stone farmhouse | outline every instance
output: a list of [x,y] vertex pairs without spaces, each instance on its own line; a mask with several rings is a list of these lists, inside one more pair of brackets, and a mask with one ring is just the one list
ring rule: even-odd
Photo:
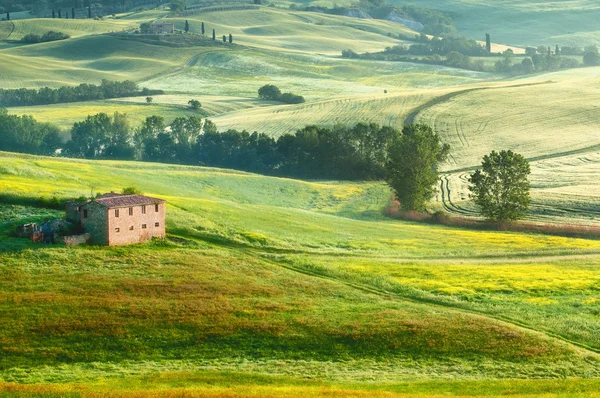
[[80,225],[91,237],[91,243],[111,246],[133,244],[140,243],[155,238],[165,238],[165,201],[163,200],[142,195],[134,195],[109,193],[85,202],[69,202],[66,207],[66,216],[67,220]]
[[174,24],[172,23],[160,22],[155,22],[150,25],[150,33],[153,34],[174,34]]

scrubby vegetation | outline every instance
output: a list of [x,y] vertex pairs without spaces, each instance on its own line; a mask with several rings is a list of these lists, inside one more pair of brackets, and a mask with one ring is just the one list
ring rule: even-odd
[[276,86],[272,85],[265,85],[258,90],[258,95],[260,99],[271,101],[278,101],[283,102],[289,104],[298,104],[306,102],[302,96],[290,93],[282,93],[280,89]]
[[36,34],[31,33],[24,36],[20,41],[27,44],[41,43],[54,41],[63,40],[70,38],[69,35],[61,32],[49,31],[40,36]]

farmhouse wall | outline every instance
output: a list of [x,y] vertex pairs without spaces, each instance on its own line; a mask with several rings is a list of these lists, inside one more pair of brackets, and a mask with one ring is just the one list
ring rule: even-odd
[[[121,245],[139,243],[152,239],[154,237],[161,238],[165,238],[165,203],[163,203],[140,206],[112,208],[108,209],[108,245]],[[145,213],[142,211],[145,206]],[[132,213],[130,216],[130,209]]]
[[107,208],[95,202],[91,202],[81,208],[81,224],[86,232],[91,234],[91,243],[101,245],[109,245],[108,234],[108,221]]

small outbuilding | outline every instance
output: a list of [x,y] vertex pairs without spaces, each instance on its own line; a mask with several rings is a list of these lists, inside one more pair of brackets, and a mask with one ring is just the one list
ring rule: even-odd
[[144,242],[153,238],[165,238],[165,200],[134,194],[126,194],[108,193],[84,202],[69,202],[66,207],[66,216],[69,221],[80,224],[91,237],[91,243],[111,246],[133,244]]

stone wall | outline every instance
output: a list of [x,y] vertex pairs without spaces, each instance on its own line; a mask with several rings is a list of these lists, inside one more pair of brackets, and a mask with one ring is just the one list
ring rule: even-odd
[[78,235],[66,236],[58,237],[56,240],[57,243],[61,243],[66,245],[67,246],[75,246],[89,243],[91,240],[91,234],[89,233],[84,233],[86,234]]
[[[143,211],[143,206],[135,206],[131,207],[132,215],[129,214],[130,207],[114,208],[108,210],[108,245],[122,245],[140,243],[151,239],[155,237],[160,238],[165,238],[165,203],[160,203],[157,210],[154,204],[145,206],[145,214]],[[118,209],[118,218],[116,213]]]
[[[109,245],[108,234],[108,223],[107,208],[94,202],[90,202],[89,204],[82,206],[81,213],[81,223],[85,231],[91,235],[91,243],[101,245]],[[87,217],[85,217],[85,212],[87,209]]]

